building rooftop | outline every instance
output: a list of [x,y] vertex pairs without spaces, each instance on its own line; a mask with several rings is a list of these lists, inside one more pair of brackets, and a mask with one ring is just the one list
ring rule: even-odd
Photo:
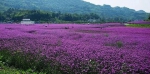
[[23,21],[30,21],[30,19],[23,19]]

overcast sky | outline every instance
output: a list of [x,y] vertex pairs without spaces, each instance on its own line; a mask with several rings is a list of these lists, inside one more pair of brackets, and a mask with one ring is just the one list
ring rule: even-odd
[[93,3],[97,5],[101,5],[105,4],[110,5],[113,7],[117,6],[122,7],[127,7],[131,9],[139,10],[143,10],[150,13],[150,0],[83,0],[85,1]]

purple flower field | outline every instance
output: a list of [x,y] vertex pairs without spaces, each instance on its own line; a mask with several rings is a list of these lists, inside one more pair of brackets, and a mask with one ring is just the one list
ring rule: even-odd
[[16,24],[0,24],[0,50],[8,49],[8,50],[12,52],[12,54],[15,54],[15,52],[22,52],[22,56],[25,56],[30,54],[32,59],[37,60],[42,57],[42,61],[46,62],[51,61],[50,65],[54,66],[55,65],[59,66],[59,69],[65,73],[72,74],[150,74],[150,28],[139,28],[127,27],[121,24],[117,23],[106,23],[108,24],[96,25],[89,25],[83,24],[85,25],[73,24],[49,24],[29,25],[31,26]]

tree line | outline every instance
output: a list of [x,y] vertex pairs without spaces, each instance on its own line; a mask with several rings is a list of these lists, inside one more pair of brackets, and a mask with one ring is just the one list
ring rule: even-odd
[[94,13],[84,14],[80,14],[72,13],[74,14],[69,13],[53,12],[49,12],[37,10],[20,10],[11,8],[9,9],[8,10],[4,12],[0,12],[0,22],[6,22],[10,21],[13,22],[18,23],[23,19],[28,18],[37,23],[99,23],[114,22],[125,22],[129,21],[128,19],[124,19],[119,17],[111,18],[112,17],[108,18],[103,17],[105,16],[100,16]]
[[149,14],[148,20],[150,21],[150,16]]

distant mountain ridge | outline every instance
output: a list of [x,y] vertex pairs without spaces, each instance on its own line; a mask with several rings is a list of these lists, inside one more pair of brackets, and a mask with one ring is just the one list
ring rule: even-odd
[[63,13],[75,13],[82,14],[95,13],[101,16],[101,17],[112,18],[118,17],[121,18],[132,20],[142,20],[148,18],[148,14],[144,11],[140,10],[141,11],[135,11],[135,10],[124,7],[120,8],[122,7],[115,7],[113,8],[109,5],[103,5],[103,6],[91,4],[91,3],[83,1],[84,0],[2,0],[4,1],[0,1],[0,11],[4,11],[10,8],[22,9],[29,10],[39,10],[48,11],[59,12],[59,11]]

